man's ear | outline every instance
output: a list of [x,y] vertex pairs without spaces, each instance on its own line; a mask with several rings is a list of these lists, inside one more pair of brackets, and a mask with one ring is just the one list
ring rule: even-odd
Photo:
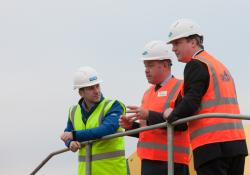
[[165,59],[163,63],[164,67],[168,68],[169,66],[169,62],[166,60]]
[[196,39],[192,38],[194,39],[191,39],[190,43],[191,41],[191,45],[193,49],[194,48],[197,47],[198,43],[197,43]]
[[78,92],[81,97],[83,97],[84,89],[79,89],[79,91]]

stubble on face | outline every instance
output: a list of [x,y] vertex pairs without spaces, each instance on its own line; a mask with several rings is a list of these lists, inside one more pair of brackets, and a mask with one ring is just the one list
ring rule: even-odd
[[100,85],[98,84],[96,85],[90,86],[85,88],[80,92],[80,96],[84,98],[84,100],[89,102],[91,103],[95,103],[99,102],[101,98],[101,94]]

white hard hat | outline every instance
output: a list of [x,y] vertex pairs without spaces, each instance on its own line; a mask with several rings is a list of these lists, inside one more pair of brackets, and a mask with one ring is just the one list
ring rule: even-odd
[[94,69],[90,67],[86,66],[87,67],[81,67],[75,72],[74,77],[74,86],[73,84],[74,89],[79,89],[85,87],[92,86],[101,83],[102,81],[98,75],[95,69]]
[[199,25],[190,19],[180,19],[176,21],[171,25],[170,30],[168,37],[168,41],[167,42],[168,44],[177,39],[184,38],[196,34],[200,36],[204,35],[202,33]]
[[144,48],[142,55],[142,60],[159,60],[172,59],[171,48],[165,43],[167,42],[161,41],[152,41],[148,43],[147,43]]

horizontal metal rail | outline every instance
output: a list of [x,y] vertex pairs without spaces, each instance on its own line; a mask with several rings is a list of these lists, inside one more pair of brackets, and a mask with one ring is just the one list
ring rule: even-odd
[[[208,113],[206,114],[202,114],[189,117],[182,119],[180,119],[172,123],[171,125],[166,122],[167,123],[162,123],[149,126],[131,130],[125,132],[121,132],[105,136],[99,139],[82,142],[81,141],[81,146],[85,145],[89,145],[94,142],[102,140],[106,140],[109,139],[123,136],[127,136],[139,133],[139,132],[160,128],[167,128],[168,146],[168,173],[169,175],[173,175],[174,174],[173,163],[173,132],[174,126],[191,121],[203,118],[230,118],[235,119],[250,120],[250,115],[231,114],[221,113]],[[32,171],[30,175],[35,175],[52,157],[59,154],[69,151],[69,148],[65,148],[51,153]],[[87,170],[86,175],[90,175],[90,170]],[[85,155],[88,156],[88,153]]]
[[[136,129],[127,131],[125,132],[121,132],[105,136],[101,138],[96,140],[92,140],[83,142],[81,142],[81,146],[87,145],[99,140],[105,140],[118,137],[131,135],[136,134],[143,131],[155,129],[159,128],[163,128],[167,126],[167,123],[162,123],[154,125],[153,125],[146,127]],[[66,152],[71,150],[69,148],[65,148],[51,153],[35,168],[30,175],[34,175],[50,160],[53,156]]]

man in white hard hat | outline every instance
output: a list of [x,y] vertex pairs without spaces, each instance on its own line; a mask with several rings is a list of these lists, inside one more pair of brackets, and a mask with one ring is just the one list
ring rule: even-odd
[[[77,105],[71,107],[69,111],[67,126],[64,132],[61,136],[61,138],[70,149],[71,151],[75,152],[79,149],[79,156],[78,175],[85,175],[85,164],[86,148],[85,146],[81,147],[80,142],[97,139],[107,135],[115,133],[123,130],[119,126],[119,122],[118,122],[120,115],[124,114],[126,109],[122,103],[116,100],[111,100],[104,98],[101,92],[99,83],[102,82],[96,71],[90,67],[81,67],[76,72],[74,78],[74,89],[78,89],[80,99]],[[120,137],[116,138],[94,142],[91,147],[91,175],[110,175],[112,174],[127,175],[127,171],[124,147],[124,138]]]
[[[127,112],[135,112],[134,115],[127,116],[123,115],[120,119],[120,125],[127,130],[145,126],[165,122],[162,114],[164,110],[170,107],[170,101],[175,100],[182,86],[182,81],[175,78],[171,73],[171,64],[172,66],[171,57],[172,59],[171,51],[166,44],[166,42],[160,41],[150,41],[145,47],[142,54],[145,67],[145,72],[147,80],[152,85],[144,94],[142,101],[141,107],[133,106],[127,106],[131,110]],[[141,171],[141,175],[167,175],[167,136],[166,129],[153,129],[155,130],[145,131],[140,133],[137,148],[137,152],[142,164]],[[186,125],[182,127],[183,132],[176,131],[174,134],[174,168],[177,175],[188,175],[189,173],[188,169],[189,153],[189,140]],[[140,120],[140,124],[135,122],[136,118]]]
[[[172,49],[180,62],[186,63],[184,74],[184,84],[181,95],[181,99],[172,112],[166,111],[164,115],[170,124],[171,123],[176,120],[197,114],[212,113],[220,113],[239,114],[240,112],[235,88],[233,79],[227,68],[217,59],[204,50],[203,43],[203,35],[198,24],[189,19],[179,19],[171,25],[168,37],[168,43],[172,44]],[[193,152],[194,161],[194,165],[198,175],[243,175],[244,169],[245,157],[248,153],[245,139],[245,135],[241,120],[220,118],[207,118],[188,122],[189,126],[190,140]]]

